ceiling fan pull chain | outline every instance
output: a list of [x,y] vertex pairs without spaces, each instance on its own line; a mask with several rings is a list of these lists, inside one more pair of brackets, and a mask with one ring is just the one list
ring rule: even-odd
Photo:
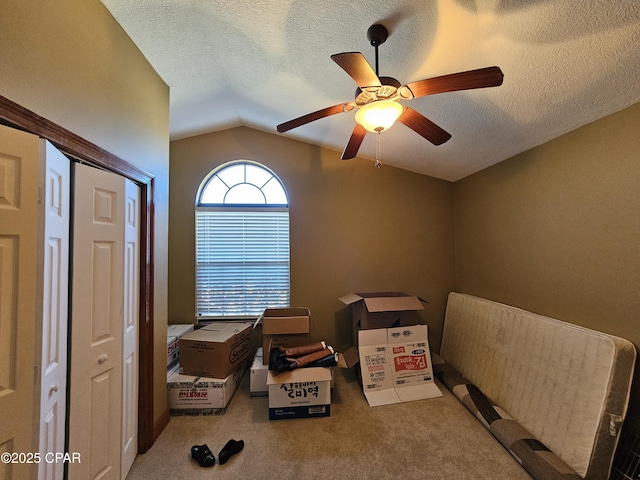
[[376,149],[376,160],[375,164],[376,168],[381,168],[382,164],[380,160],[380,142],[381,132],[377,132]]

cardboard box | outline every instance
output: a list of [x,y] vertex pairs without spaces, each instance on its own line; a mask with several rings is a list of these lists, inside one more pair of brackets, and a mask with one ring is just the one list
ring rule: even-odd
[[186,375],[174,371],[167,379],[168,402],[171,415],[220,415],[225,413],[226,409],[246,370],[246,363],[244,363],[231,374],[223,379],[219,379]]
[[252,329],[251,324],[239,323],[214,322],[202,328],[182,336],[180,340],[180,363],[183,374],[213,378],[225,378],[236,370],[241,363],[246,362],[250,359],[251,349],[250,340]]
[[280,347],[288,347],[304,345],[309,343],[309,334],[310,330],[311,314],[309,309],[305,307],[292,307],[290,308],[266,308],[261,318],[263,337],[263,364],[269,364],[269,353],[271,348]]
[[179,338],[175,336],[167,336],[167,371],[170,371],[174,366],[178,365],[179,361]]
[[443,396],[435,383],[432,368],[426,325],[415,325],[387,329],[359,330],[359,348],[360,364],[364,394],[371,407]]
[[296,418],[323,417],[330,416],[331,394],[331,369],[326,367],[312,367],[308,368],[300,368],[290,371],[281,372],[267,371],[267,381],[269,396],[269,420]]
[[171,375],[172,375],[175,373],[180,373],[180,366],[177,362],[176,364],[167,370],[167,382]]
[[175,325],[169,325],[167,329],[167,372],[171,371],[179,362],[179,340],[181,336],[194,330],[194,324],[177,324]]
[[268,391],[267,381],[268,365],[263,364],[263,348],[258,346],[250,371],[250,396],[268,396]]
[[358,330],[389,328],[417,324],[421,321],[418,311],[424,309],[421,298],[401,292],[371,292],[369,293],[350,293],[338,299],[346,305],[350,305],[352,309],[353,342],[356,347],[358,346]]
[[[250,372],[250,395],[253,397],[268,396],[267,374],[269,370],[268,365],[263,364],[262,353],[262,347],[258,347]],[[330,386],[332,390],[334,386],[334,369],[330,366],[331,378]]]

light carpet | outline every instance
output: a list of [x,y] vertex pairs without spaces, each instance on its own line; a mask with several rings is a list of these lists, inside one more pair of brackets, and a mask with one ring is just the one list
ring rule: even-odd
[[[306,419],[268,420],[268,398],[250,396],[248,371],[223,416],[171,417],[171,421],[148,452],[137,457],[127,479],[256,479],[385,479],[398,478],[407,480],[416,479],[452,480],[467,479],[515,480],[531,478],[516,461],[460,402],[439,382],[444,397],[378,407],[369,407],[353,371],[336,369],[330,417]],[[204,469],[190,458],[190,446],[207,443],[216,458],[216,466]],[[245,441],[245,448],[223,465],[218,464],[218,452],[230,438]]]

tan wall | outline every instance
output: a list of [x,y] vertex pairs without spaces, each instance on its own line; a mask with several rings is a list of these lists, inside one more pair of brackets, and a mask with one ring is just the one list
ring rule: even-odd
[[[640,103],[623,111],[586,126],[460,181],[454,184],[456,290],[484,297],[626,338],[640,347],[640,156]],[[630,414],[640,417],[640,368],[636,366]]]
[[166,408],[166,373],[167,265],[169,121],[169,90],[136,47],[99,0],[66,0],[62,2],[43,2],[39,0],[3,0],[0,4],[0,94],[45,118],[58,124],[155,176],[155,343],[154,416],[156,420]]
[[430,301],[423,313],[423,319],[429,325],[433,343],[439,347],[446,296],[453,286],[453,256],[452,183],[385,166],[377,170],[370,160],[340,161],[338,152],[315,147],[280,136],[244,127],[172,142],[170,154],[171,198],[170,207],[169,320],[176,323],[193,322],[195,317],[194,268],[194,208],[197,188],[208,172],[227,161],[245,159],[261,162],[275,172],[283,182],[288,192],[290,204],[291,280],[291,305],[310,307],[315,324],[312,333],[313,339],[325,339],[341,349],[351,344],[350,310],[336,299],[352,291],[399,290],[418,295]]

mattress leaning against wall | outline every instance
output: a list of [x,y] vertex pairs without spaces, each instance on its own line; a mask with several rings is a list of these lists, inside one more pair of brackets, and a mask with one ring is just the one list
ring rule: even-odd
[[490,398],[585,479],[600,479],[608,477],[623,420],[626,414],[636,355],[634,344],[624,339],[532,313],[518,308],[463,294],[451,293],[447,305],[441,355],[452,366],[476,385]]

